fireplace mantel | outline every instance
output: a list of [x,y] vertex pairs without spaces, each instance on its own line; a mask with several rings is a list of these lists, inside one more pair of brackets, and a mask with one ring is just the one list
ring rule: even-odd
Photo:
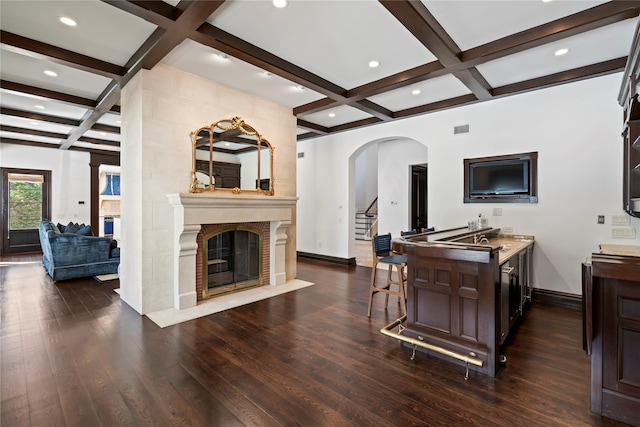
[[286,255],[287,229],[291,223],[293,211],[298,197],[283,197],[259,195],[236,195],[209,193],[176,193],[166,195],[173,208],[174,217],[174,307],[179,310],[196,306],[196,261],[197,243],[196,238],[202,224],[220,224],[264,221],[270,223],[270,285],[278,285],[286,283]]

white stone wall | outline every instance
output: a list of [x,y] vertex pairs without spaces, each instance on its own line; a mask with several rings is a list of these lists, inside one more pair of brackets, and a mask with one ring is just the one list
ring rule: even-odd
[[[123,90],[122,99],[122,226],[121,297],[141,314],[173,307],[173,254],[174,248],[173,211],[167,199],[167,193],[188,193],[192,160],[190,131],[223,119],[239,116],[256,129],[275,147],[274,158],[275,191],[277,196],[296,196],[296,122],[291,109],[159,63],[154,69],[140,71]],[[293,225],[287,245],[287,255],[296,253],[295,229]],[[295,263],[287,269],[288,278],[295,278]]]

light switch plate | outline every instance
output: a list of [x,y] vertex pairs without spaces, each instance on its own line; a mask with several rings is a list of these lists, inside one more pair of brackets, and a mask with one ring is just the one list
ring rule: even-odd
[[618,238],[635,239],[636,237],[636,232],[635,228],[627,227],[614,227],[616,228],[611,228],[611,237],[614,238]]
[[612,215],[611,218],[611,225],[628,225],[630,224],[630,220],[628,215]]

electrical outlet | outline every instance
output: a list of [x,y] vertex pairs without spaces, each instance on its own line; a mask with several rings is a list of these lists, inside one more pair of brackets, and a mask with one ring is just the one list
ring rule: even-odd
[[611,228],[611,237],[614,238],[618,238],[635,239],[636,237],[636,232],[635,228],[627,227],[618,227],[614,228]]
[[630,224],[630,220],[628,215],[612,215],[611,218],[611,225],[628,225]]
[[502,231],[506,233],[513,233],[513,227],[507,226],[503,227],[502,226]]
[[604,224],[605,222],[605,216],[603,215],[598,215],[597,220],[597,224]]

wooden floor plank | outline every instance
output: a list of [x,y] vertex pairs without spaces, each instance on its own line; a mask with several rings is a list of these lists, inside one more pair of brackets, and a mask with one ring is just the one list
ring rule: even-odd
[[366,317],[370,269],[366,267],[342,267],[309,260],[298,262],[298,277],[316,285],[241,307],[162,329],[121,301],[114,291],[119,281],[98,283],[91,278],[53,283],[44,272],[39,255],[2,256],[0,296],[0,425],[55,425],[78,426],[122,425],[143,426],[339,426],[442,425],[489,426],[617,426],[621,424],[590,413],[590,360],[581,349],[581,313],[575,309],[534,302],[502,348],[508,359],[494,379],[474,372],[465,381],[463,365],[420,353],[410,361],[411,349],[378,331],[401,315],[398,303],[392,297],[387,308],[382,297],[374,299],[372,317]]

